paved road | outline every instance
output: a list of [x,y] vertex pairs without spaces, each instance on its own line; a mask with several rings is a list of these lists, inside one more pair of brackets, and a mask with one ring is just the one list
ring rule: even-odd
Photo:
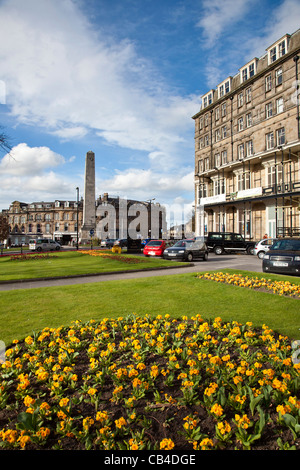
[[86,277],[33,281],[26,281],[7,284],[0,284],[0,291],[20,289],[29,289],[43,287],[60,286],[82,284],[125,279],[132,279],[148,277],[187,273],[208,271],[213,270],[219,270],[221,271],[229,268],[236,269],[244,269],[256,272],[262,272],[262,261],[255,256],[237,254],[239,255],[222,255],[218,256],[212,253],[211,253],[207,262],[202,261],[195,261],[193,267],[185,267],[173,268],[157,271],[146,271],[122,273],[108,274],[94,275]]

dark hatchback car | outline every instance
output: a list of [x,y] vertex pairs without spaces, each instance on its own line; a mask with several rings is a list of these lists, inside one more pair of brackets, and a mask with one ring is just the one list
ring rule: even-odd
[[201,258],[204,260],[208,260],[208,249],[203,239],[200,238],[195,240],[193,239],[186,239],[177,241],[174,245],[164,250],[163,256],[165,259],[169,259],[180,260],[185,261],[186,260],[190,262],[194,259]]
[[278,240],[271,246],[269,250],[265,255],[263,259],[263,272],[272,272],[276,273],[300,275],[300,238],[286,238]]

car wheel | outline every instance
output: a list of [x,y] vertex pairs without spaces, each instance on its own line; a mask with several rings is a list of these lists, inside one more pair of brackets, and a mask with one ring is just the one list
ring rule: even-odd
[[187,259],[190,263],[193,259],[193,254],[192,253],[188,253],[187,258]]
[[223,252],[223,248],[220,246],[216,246],[214,249],[214,253],[217,255],[221,255]]
[[259,259],[263,259],[265,254],[265,252],[264,251],[260,251],[257,255]]
[[247,253],[250,255],[253,255],[254,253],[254,247],[250,247],[247,249]]
[[43,250],[41,249],[43,248],[39,247],[38,246],[37,251],[41,252]]
[[203,261],[207,261],[208,259],[208,253],[206,252],[203,257]]

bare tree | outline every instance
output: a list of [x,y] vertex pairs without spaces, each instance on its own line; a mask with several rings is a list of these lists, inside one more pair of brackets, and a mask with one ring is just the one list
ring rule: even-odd
[[0,241],[2,241],[6,239],[8,237],[9,233],[9,226],[8,221],[6,217],[0,214]]
[[12,147],[9,141],[9,139],[8,137],[3,130],[3,128],[4,127],[0,126],[0,149],[5,152],[9,154],[12,149]]

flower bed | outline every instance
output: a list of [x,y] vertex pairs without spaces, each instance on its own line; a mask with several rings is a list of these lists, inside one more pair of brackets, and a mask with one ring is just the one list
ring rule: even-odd
[[126,256],[111,252],[106,251],[94,250],[88,250],[86,251],[80,251],[80,253],[87,254],[91,256],[104,258],[116,260],[127,264],[138,264],[143,263],[148,261],[143,258],[133,257]]
[[300,284],[294,284],[288,281],[272,281],[269,279],[254,277],[250,277],[239,274],[232,274],[219,272],[217,273],[213,273],[197,274],[198,279],[205,279],[237,286],[252,289],[257,289],[266,291],[281,295],[292,296],[299,298],[300,296]]
[[50,254],[16,254],[10,256],[10,261],[25,261],[50,259],[54,258],[58,258],[58,256]]
[[206,322],[199,316],[178,319],[169,317],[131,316],[84,323],[75,320],[70,327],[47,328],[20,341],[16,341],[6,352],[6,360],[0,369],[0,447],[7,449],[166,449],[182,450],[223,449],[299,449],[300,435],[299,365],[292,362],[290,340],[275,333],[266,326],[256,330],[250,322],[243,325],[236,322],[225,323],[219,318]]

